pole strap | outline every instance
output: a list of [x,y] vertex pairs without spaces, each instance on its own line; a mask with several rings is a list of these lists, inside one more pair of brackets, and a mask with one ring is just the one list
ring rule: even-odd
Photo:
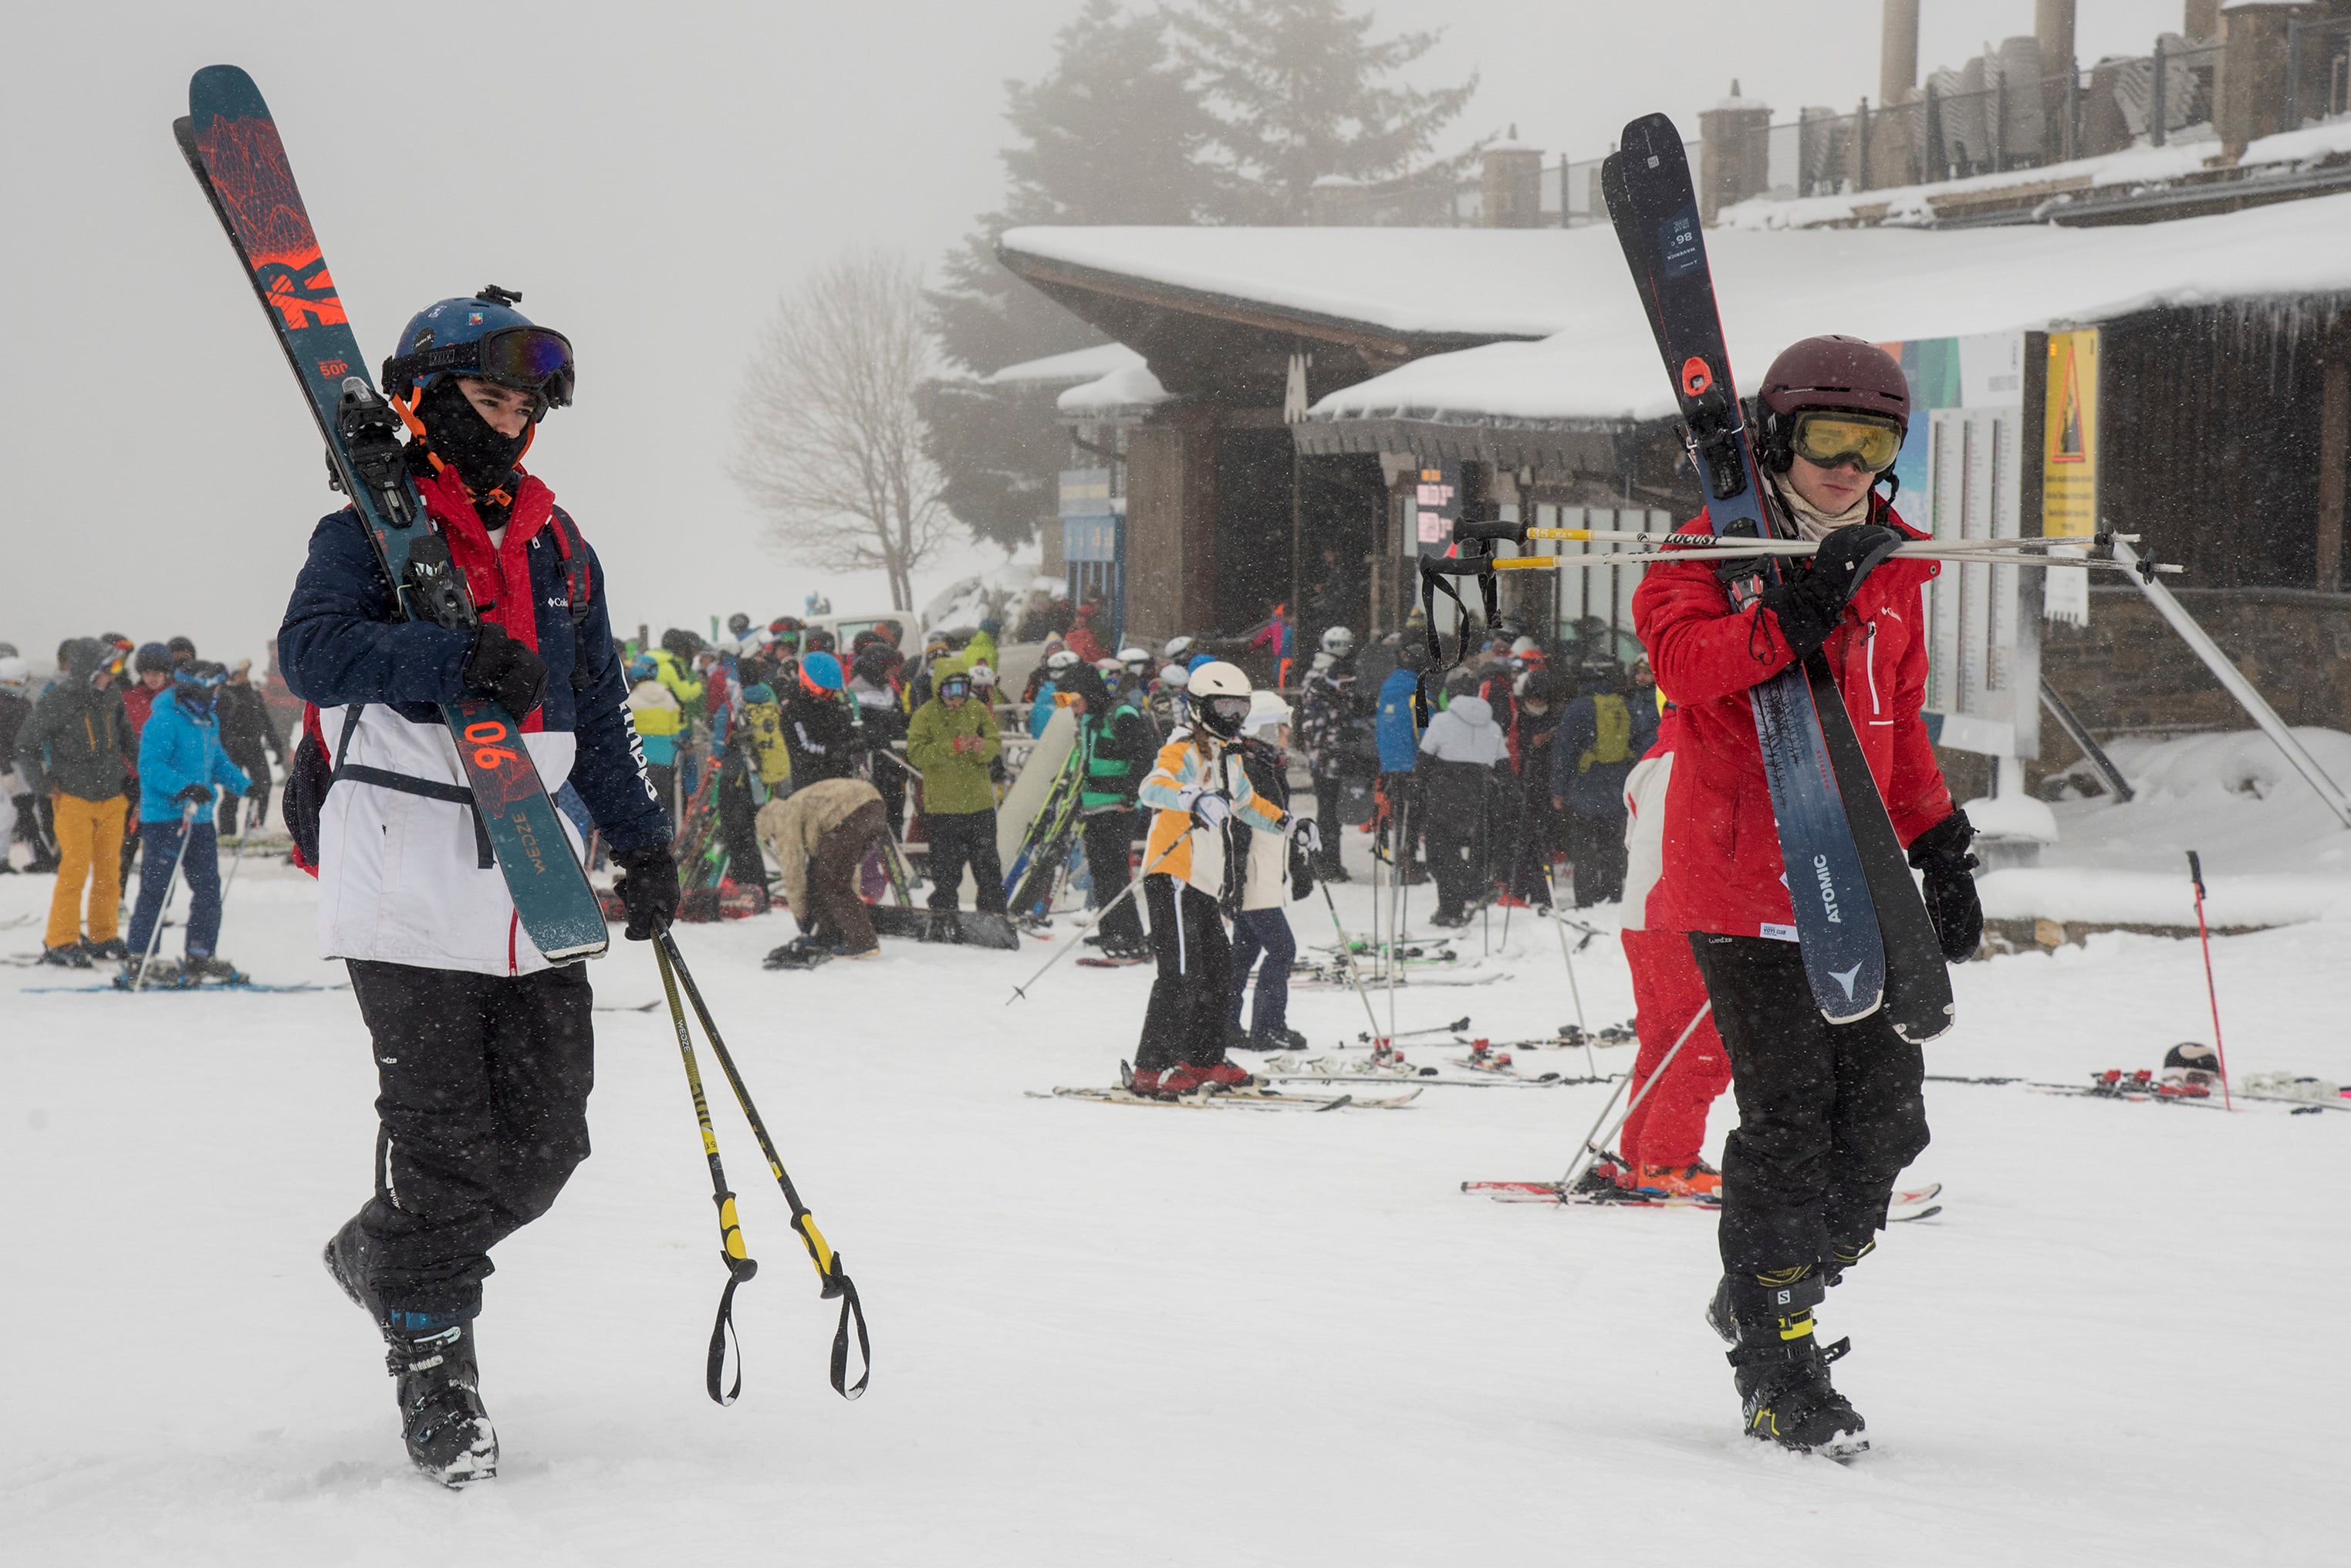
[[[821,1299],[841,1299],[842,1309],[831,1354],[830,1374],[832,1388],[845,1399],[855,1400],[868,1388],[871,1374],[870,1338],[861,1297],[837,1253],[824,1239],[785,1168],[747,1086],[676,945],[671,928],[664,923],[654,929],[655,952],[674,1011],[678,1009],[671,977],[684,990],[791,1211],[791,1224],[805,1244],[820,1281]],[[853,1322],[862,1370],[853,1385],[848,1382],[848,1341]],[[710,1369],[713,1397],[717,1398],[720,1328],[714,1327]],[[706,1138],[712,1137],[697,1079],[695,1088]],[[720,1326],[725,1327],[735,1279],[729,1281],[728,1300],[721,1300]],[[722,1224],[732,1225],[732,1193],[722,1205]],[[676,1014],[682,1041],[687,1034],[682,1009]],[[747,1280],[757,1266],[753,1264],[737,1277]],[[727,1230],[739,1249],[739,1231]]]

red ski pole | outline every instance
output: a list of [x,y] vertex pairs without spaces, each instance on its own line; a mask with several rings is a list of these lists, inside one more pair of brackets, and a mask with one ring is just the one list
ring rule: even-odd
[[2214,1028],[2216,1059],[2223,1086],[2225,1109],[2233,1109],[2225,1061],[2210,949],[2209,935],[2204,908],[2204,888],[2198,852],[2189,850],[2187,853],[2193,885],[2199,929]]

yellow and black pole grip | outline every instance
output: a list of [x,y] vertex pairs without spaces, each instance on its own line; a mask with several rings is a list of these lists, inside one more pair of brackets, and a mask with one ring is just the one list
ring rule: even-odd
[[[791,1222],[807,1247],[820,1281],[822,1299],[842,1299],[842,1309],[832,1347],[830,1367],[831,1386],[845,1399],[855,1400],[865,1391],[871,1377],[870,1337],[858,1290],[845,1271],[840,1256],[831,1249],[808,1209],[797,1207]],[[862,1374],[853,1386],[847,1382],[849,1335],[853,1322],[858,1345]]]
[[[718,1208],[722,1235],[722,1257],[730,1276],[723,1291],[708,1349],[706,1366],[706,1388],[710,1397],[723,1406],[732,1405],[739,1395],[742,1384],[742,1366],[739,1344],[732,1322],[732,1304],[737,1287],[757,1276],[758,1264],[747,1255],[737,1215],[734,1192],[721,1191],[713,1196]],[[736,1371],[733,1385],[722,1391],[721,1385],[728,1341],[735,1343]]]

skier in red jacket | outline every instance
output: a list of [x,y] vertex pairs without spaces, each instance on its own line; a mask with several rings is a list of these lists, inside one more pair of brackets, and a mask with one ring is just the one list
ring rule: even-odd
[[1970,956],[1981,936],[1966,815],[1954,808],[1920,716],[1928,660],[1921,591],[1938,570],[1933,562],[1882,557],[1894,543],[1917,537],[1876,486],[1895,462],[1910,414],[1900,366],[1875,346],[1849,337],[1818,337],[1794,344],[1773,362],[1758,396],[1757,453],[1778,511],[1820,549],[1802,566],[1739,607],[1711,563],[1662,564],[1650,570],[1635,596],[1635,623],[1660,683],[1680,707],[1679,738],[1667,800],[1661,880],[1676,922],[1689,936],[1732,1065],[1740,1124],[1726,1141],[1719,1238],[1725,1270],[1708,1316],[1728,1343],[1749,1434],[1802,1450],[1846,1455],[1866,1447],[1862,1418],[1831,1384],[1827,1364],[1844,1349],[1815,1344],[1812,1313],[1828,1286],[1873,1249],[1896,1176],[1927,1146],[1922,1053],[1878,1015],[1834,1026],[1815,1009],[1802,967],[1749,690],[1817,650],[1823,653],[1853,717],[1867,763],[1913,865],[1926,872],[1926,899],[1948,959]]

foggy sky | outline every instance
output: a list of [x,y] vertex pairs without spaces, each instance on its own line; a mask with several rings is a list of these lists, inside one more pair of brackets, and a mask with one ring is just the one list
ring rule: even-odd
[[[610,570],[615,623],[693,624],[742,608],[764,621],[824,585],[840,609],[886,602],[878,576],[829,583],[758,544],[759,522],[728,479],[733,400],[748,341],[782,291],[845,246],[881,243],[930,262],[1001,198],[1002,80],[1039,74],[1076,0],[934,0],[835,5],[550,4],[80,4],[10,6],[0,31],[12,84],[0,104],[0,633],[40,666],[62,637],[119,629],[141,642],[187,632],[210,658],[261,657],[316,517],[334,507],[313,428],[253,297],[169,135],[193,69],[216,62],[245,66],[268,98],[370,366],[413,311],[491,282],[525,291],[525,312],[572,337],[580,363],[578,402],[548,420],[529,460],[576,517]],[[1688,131],[1732,78],[1781,113],[1876,93],[1879,0],[1684,0],[1672,5],[1552,0],[1399,0],[1378,7],[1382,27],[1447,26],[1426,80],[1484,73],[1461,137],[1516,127],[1551,152],[1596,157],[1625,119],[1662,107]],[[1922,69],[2032,27],[2032,0],[1926,0]],[[2078,54],[2137,51],[2180,19],[2177,2],[2081,0]],[[917,575],[918,599],[998,554],[972,548]]]

